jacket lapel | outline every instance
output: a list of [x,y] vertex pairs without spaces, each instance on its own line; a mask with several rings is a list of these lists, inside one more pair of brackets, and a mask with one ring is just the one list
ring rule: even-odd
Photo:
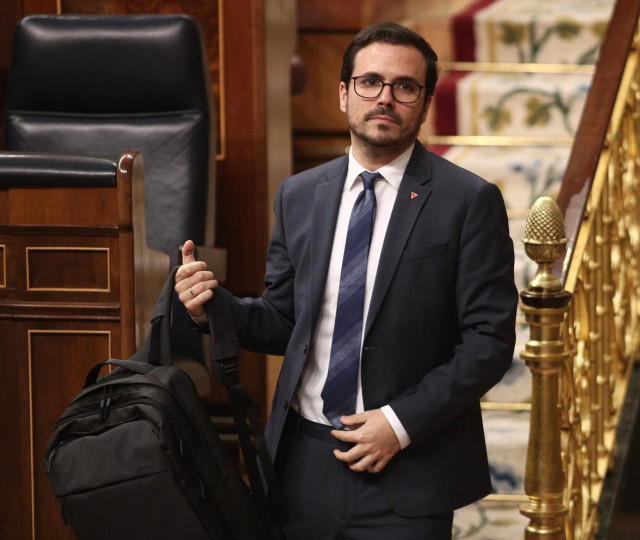
[[344,182],[347,173],[348,159],[346,155],[332,170],[327,172],[324,180],[320,180],[316,187],[311,225],[310,256],[310,283],[309,304],[310,328],[313,333],[317,319],[326,282],[336,224]]
[[431,193],[430,189],[427,184],[431,177],[431,156],[420,143],[417,142],[400,185],[385,237],[368,312],[365,331],[365,336],[373,323],[386,295],[404,250],[407,241],[418,217]]

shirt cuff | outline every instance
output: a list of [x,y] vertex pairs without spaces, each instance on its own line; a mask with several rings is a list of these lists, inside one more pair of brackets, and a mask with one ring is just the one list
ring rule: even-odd
[[386,405],[380,408],[395,433],[400,443],[402,450],[406,447],[411,443],[411,439],[393,410],[390,405]]
[[188,313],[189,315],[193,321],[195,323],[199,326],[202,326],[207,325],[208,320],[206,314],[204,314],[200,316],[193,316],[189,311]]

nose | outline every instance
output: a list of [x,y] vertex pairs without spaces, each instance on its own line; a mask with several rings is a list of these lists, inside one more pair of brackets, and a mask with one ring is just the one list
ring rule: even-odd
[[394,103],[394,99],[392,91],[392,85],[384,85],[382,91],[378,97],[378,103],[382,105],[389,105]]

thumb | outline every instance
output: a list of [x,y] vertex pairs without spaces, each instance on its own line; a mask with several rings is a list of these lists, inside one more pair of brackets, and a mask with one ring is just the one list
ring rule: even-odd
[[195,247],[193,241],[187,240],[184,244],[182,248],[182,263],[185,264],[191,263],[196,261],[195,256]]

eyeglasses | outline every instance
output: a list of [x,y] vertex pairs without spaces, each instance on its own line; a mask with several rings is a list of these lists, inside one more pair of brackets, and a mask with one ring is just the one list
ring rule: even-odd
[[364,75],[353,77],[355,93],[359,96],[366,99],[373,99],[378,97],[382,92],[385,86],[390,86],[392,93],[394,99],[401,103],[414,103],[420,98],[421,92],[425,87],[416,83],[410,82],[406,82],[386,83],[378,78]]

